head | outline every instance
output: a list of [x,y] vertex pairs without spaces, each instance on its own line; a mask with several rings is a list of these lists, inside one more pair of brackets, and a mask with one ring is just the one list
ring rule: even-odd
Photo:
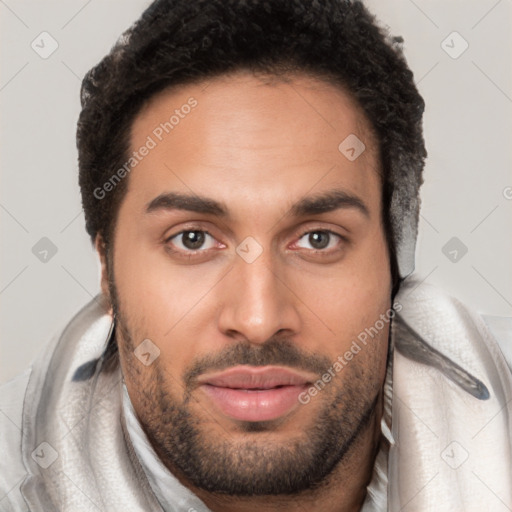
[[164,462],[187,483],[201,490],[238,496],[291,494],[321,486],[344,461],[353,460],[358,451],[375,452],[368,440],[374,439],[386,366],[392,301],[404,274],[401,257],[410,253],[410,241],[416,234],[421,176],[425,154],[421,130],[423,104],[397,44],[381,31],[361,3],[345,2],[156,0],[99,65],[84,78],[78,136],[80,179],[87,229],[102,260],[102,287],[115,313],[118,356],[132,402],[148,437]]

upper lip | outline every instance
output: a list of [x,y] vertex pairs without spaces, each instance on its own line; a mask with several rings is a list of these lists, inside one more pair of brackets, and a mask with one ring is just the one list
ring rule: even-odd
[[271,389],[279,386],[304,385],[311,383],[314,379],[312,374],[285,367],[269,366],[254,366],[240,365],[221,371],[208,373],[201,376],[198,379],[199,384],[238,389]]

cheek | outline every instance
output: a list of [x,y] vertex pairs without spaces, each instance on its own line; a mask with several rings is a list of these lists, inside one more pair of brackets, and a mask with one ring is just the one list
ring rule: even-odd
[[[322,319],[332,332],[324,336],[316,336],[316,343],[311,349],[315,352],[327,354],[331,361],[340,361],[344,366],[349,364],[364,373],[369,372],[373,375],[364,375],[371,380],[380,380],[383,375],[387,356],[390,321],[390,299],[385,296],[379,297],[379,290],[360,289],[355,293],[349,293],[337,292],[324,302],[332,305],[322,311]],[[306,337],[310,339],[314,338],[316,330],[310,329],[310,335]]]
[[[159,348],[159,359],[169,373],[179,376],[193,358],[201,340],[205,338],[213,339],[213,332],[215,314],[214,291],[225,271],[220,265],[212,265],[208,268],[202,265],[184,267],[171,264],[163,247],[151,247],[141,244],[132,243],[120,232],[117,246],[125,248],[115,255],[114,263],[116,287],[122,316],[132,340],[133,347],[126,347],[124,353],[126,364],[132,366],[132,371],[142,372],[141,379],[149,378],[150,368],[139,368],[140,364],[133,356],[133,350],[147,338]],[[125,346],[127,337],[121,334]],[[222,347],[213,347],[210,342],[210,349]]]
[[116,244],[124,249],[116,252],[114,265],[116,284],[122,307],[131,317],[144,319],[146,328],[150,326],[151,335],[160,338],[166,336],[176,323],[186,316],[209,290],[213,289],[221,274],[220,266],[209,265],[185,266],[173,264],[163,245],[156,242],[141,241],[128,232],[120,231]]
[[[302,272],[296,285],[296,290],[308,290],[304,295],[305,301],[330,330],[332,342],[339,345],[338,349],[375,325],[383,315],[389,314],[391,302],[391,279],[386,244],[381,234],[376,232],[375,236],[371,236],[338,265],[332,267],[327,274],[319,276]],[[379,322],[377,327],[383,328]]]

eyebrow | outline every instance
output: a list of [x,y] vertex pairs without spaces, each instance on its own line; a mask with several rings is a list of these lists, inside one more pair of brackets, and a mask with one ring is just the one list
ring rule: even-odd
[[158,196],[148,203],[146,209],[146,213],[150,213],[165,210],[183,210],[223,217],[227,216],[227,210],[222,204],[215,200],[201,196],[170,192],[162,194]]
[[[370,217],[369,209],[359,197],[342,190],[333,190],[314,196],[306,197],[294,204],[286,214],[298,217],[310,215],[318,215],[340,209],[344,208],[357,210],[365,216]],[[147,204],[146,209],[147,214],[159,211],[172,210],[180,210],[191,211],[197,213],[214,215],[220,217],[228,217],[228,211],[224,204],[207,197],[181,193],[172,192],[159,195]]]
[[342,190],[335,189],[315,196],[304,198],[291,207],[289,214],[296,217],[311,215],[317,215],[343,208],[354,209],[358,210],[366,217],[370,218],[370,213],[368,208],[362,200],[357,196]]

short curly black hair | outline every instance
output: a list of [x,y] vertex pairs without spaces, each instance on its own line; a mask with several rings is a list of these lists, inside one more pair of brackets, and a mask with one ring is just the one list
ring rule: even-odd
[[378,140],[382,175],[383,218],[391,261],[391,273],[396,293],[400,280],[396,249],[404,237],[416,237],[419,211],[419,191],[426,154],[422,132],[423,100],[417,90],[401,49],[401,39],[388,36],[360,1],[340,0],[155,0],[136,23],[124,33],[108,55],[84,77],[81,92],[82,110],[78,121],[77,142],[79,157],[79,179],[87,230],[93,241],[101,234],[108,250],[114,231],[118,209],[126,191],[126,179],[122,181],[104,198],[96,192],[128,161],[131,126],[142,105],[152,96],[168,87],[189,84],[240,70],[277,75],[296,72],[325,79],[347,91],[362,107]]

